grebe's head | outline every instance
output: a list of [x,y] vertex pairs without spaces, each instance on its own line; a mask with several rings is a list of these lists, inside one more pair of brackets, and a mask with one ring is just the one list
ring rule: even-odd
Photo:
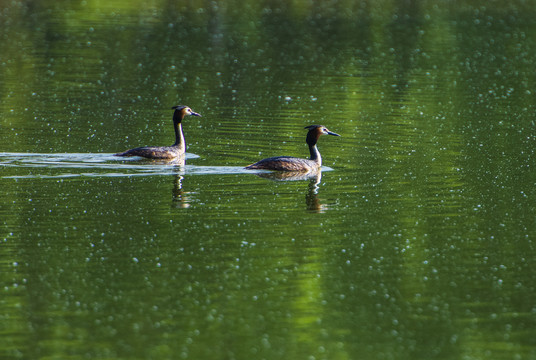
[[190,115],[201,117],[201,115],[200,114],[195,112],[190,108],[188,106],[176,105],[178,106],[174,106],[171,108],[176,110],[175,111],[179,113],[181,116],[183,118]]
[[309,125],[304,128],[309,130],[309,134],[314,134],[317,138],[321,135],[327,135],[340,136],[340,135],[329,130],[324,126],[322,125]]

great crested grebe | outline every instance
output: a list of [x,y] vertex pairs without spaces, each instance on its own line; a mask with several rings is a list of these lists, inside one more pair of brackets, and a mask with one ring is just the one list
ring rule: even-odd
[[184,117],[189,115],[202,117],[200,114],[193,111],[187,106],[175,106],[171,108],[176,110],[174,111],[173,119],[176,141],[172,146],[152,147],[140,147],[131,149],[121,153],[113,154],[116,156],[122,156],[126,157],[137,156],[153,159],[173,159],[184,155],[185,151],[185,142],[181,124]]
[[307,132],[306,143],[308,144],[310,153],[310,159],[305,159],[287,156],[283,156],[267,158],[245,167],[245,169],[259,169],[285,171],[299,171],[303,172],[310,171],[316,171],[321,167],[322,163],[321,156],[316,144],[321,135],[326,135],[341,136],[333,132],[332,132],[322,125],[311,125],[304,128],[310,130]]

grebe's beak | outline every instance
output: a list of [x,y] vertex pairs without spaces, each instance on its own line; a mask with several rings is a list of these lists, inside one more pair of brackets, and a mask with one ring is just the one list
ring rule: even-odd
[[338,134],[331,131],[327,130],[326,134],[336,136],[342,136]]
[[202,115],[193,111],[190,111],[190,115],[196,116],[198,117],[202,117]]

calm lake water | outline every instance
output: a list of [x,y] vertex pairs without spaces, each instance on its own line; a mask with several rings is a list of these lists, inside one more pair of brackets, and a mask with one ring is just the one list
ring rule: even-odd
[[[79,1],[13,1],[0,4],[0,354],[5,359],[536,359],[536,180],[535,163],[536,5],[533,1],[335,1]],[[322,137],[318,143],[325,164],[321,174],[303,177],[242,170],[245,166],[262,158],[279,155],[308,156],[304,126],[321,123],[342,137]],[[204,117],[184,119],[188,155],[185,165],[116,158],[111,154],[142,145],[168,145],[174,142],[171,105],[187,104]]]

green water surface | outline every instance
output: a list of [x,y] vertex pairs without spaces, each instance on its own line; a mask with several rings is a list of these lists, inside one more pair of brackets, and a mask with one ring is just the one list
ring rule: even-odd
[[[0,359],[536,359],[536,182],[535,161],[536,3],[532,1],[248,1],[0,1]],[[293,178],[243,171],[243,167],[262,158],[279,155],[308,156],[304,126],[321,123],[342,137],[322,137],[319,142],[325,168],[317,177]],[[185,104],[204,116],[184,119],[188,155],[185,166],[113,157],[113,153],[144,145],[173,144],[172,105]]]

